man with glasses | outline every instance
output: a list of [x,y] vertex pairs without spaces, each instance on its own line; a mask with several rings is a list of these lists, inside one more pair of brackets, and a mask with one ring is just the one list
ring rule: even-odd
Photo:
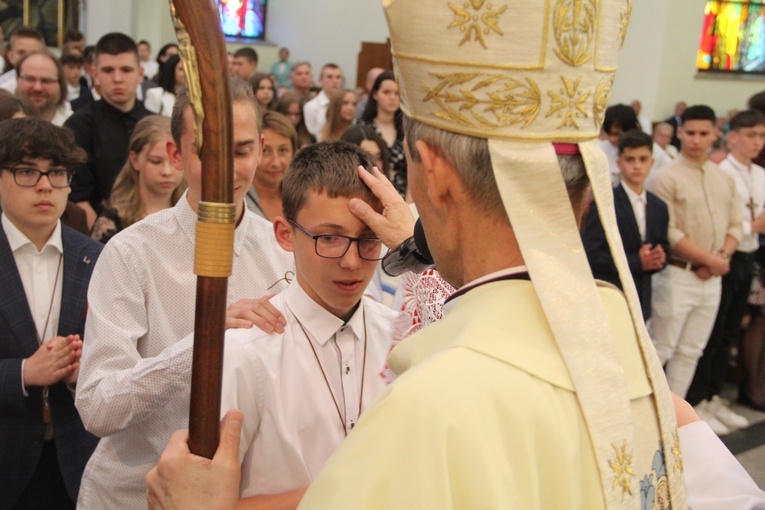
[[242,475],[239,497],[272,500],[295,506],[330,455],[353,429],[359,417],[376,399],[387,385],[382,376],[391,343],[395,311],[363,295],[382,257],[382,244],[369,227],[351,213],[347,204],[358,197],[379,212],[381,203],[358,177],[359,165],[371,172],[372,162],[361,149],[344,141],[312,145],[297,154],[282,184],[283,215],[274,219],[274,233],[280,246],[295,255],[295,277],[290,286],[270,301],[285,316],[283,332],[266,332],[258,328],[227,331],[224,361],[221,412],[237,407],[245,413],[240,452]]
[[16,88],[16,95],[27,98],[40,118],[50,122],[57,126],[63,126],[64,122],[73,114],[72,109],[63,92],[66,88],[61,65],[52,55],[42,52],[35,52],[25,56],[19,61],[17,66],[18,76]]
[[85,160],[85,152],[75,145],[71,132],[39,119],[11,119],[0,123],[0,271],[0,380],[0,428],[5,434],[0,452],[0,508],[74,509],[83,470],[98,440],[86,432],[74,406],[73,387],[77,380],[86,312],[86,293],[91,273],[101,250],[100,244],[61,224],[59,219],[66,206],[73,169]]

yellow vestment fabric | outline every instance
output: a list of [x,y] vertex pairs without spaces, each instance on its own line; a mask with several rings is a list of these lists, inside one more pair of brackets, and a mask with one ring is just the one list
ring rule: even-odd
[[[390,365],[400,376],[365,414],[310,487],[299,508],[472,509],[604,509],[604,501],[593,448],[564,362],[530,281],[512,280],[483,284],[446,306],[444,319],[405,339],[391,354]],[[611,475],[616,491],[639,486],[644,504],[651,499],[660,509],[666,493],[666,479],[653,400],[623,295],[613,288],[600,288],[598,292],[617,338],[619,358],[625,372],[637,438],[634,451],[614,443]]]

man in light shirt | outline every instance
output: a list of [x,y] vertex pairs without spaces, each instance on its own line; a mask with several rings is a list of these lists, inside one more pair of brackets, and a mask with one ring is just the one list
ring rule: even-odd
[[[174,207],[154,214],[124,230],[110,240],[96,269],[88,294],[89,314],[86,326],[88,345],[84,350],[76,404],[87,430],[103,438],[84,472],[78,503],[81,509],[138,509],[146,506],[144,477],[157,460],[165,443],[175,429],[187,426],[188,419],[191,353],[184,357],[178,350],[181,339],[193,332],[196,291],[196,278],[193,267],[197,214],[201,193],[201,164],[196,147],[194,116],[188,96],[182,93],[175,103],[171,126],[174,141],[167,144],[171,161],[178,170],[183,169],[189,189]],[[235,232],[232,276],[228,281],[228,327],[247,327],[252,323],[246,319],[251,304],[244,298],[281,290],[285,285],[279,283],[292,268],[292,259],[275,242],[270,223],[245,209],[244,200],[261,156],[263,140],[260,130],[259,111],[251,89],[246,82],[236,79],[232,83],[234,155],[234,200],[238,222]]]
[[306,103],[303,110],[306,129],[320,141],[323,128],[327,120],[326,116],[331,94],[342,86],[343,82],[343,75],[340,67],[332,63],[328,63],[323,66],[320,74],[319,83],[322,88],[318,95]]
[[716,138],[715,115],[712,109],[703,104],[685,109],[678,132],[681,142],[680,155],[649,181],[649,189],[667,204],[670,215],[668,235],[672,252],[666,270],[656,275],[654,283],[651,334],[658,355],[665,368],[670,390],[685,398],[693,377],[697,361],[701,356],[713,326],[720,301],[721,277],[730,271],[729,259],[736,249],[742,234],[741,208],[733,179],[707,158],[708,152]]
[[730,121],[730,129],[727,140],[730,152],[720,164],[720,168],[735,182],[737,204],[741,212],[743,234],[740,242],[730,258],[730,272],[723,277],[720,305],[711,335],[697,366],[694,378],[686,397],[691,405],[697,406],[701,417],[711,414],[723,424],[722,432],[748,427],[749,423],[745,418],[730,410],[719,397],[724,383],[728,366],[728,353],[733,340],[738,336],[742,318],[747,309],[747,302],[754,273],[755,255],[759,247],[759,234],[765,231],[765,213],[762,208],[765,203],[765,169],[751,162],[765,146],[765,115],[754,110],[738,112]]
[[382,243],[368,226],[352,214],[348,203],[359,198],[379,212],[383,208],[357,173],[371,170],[373,163],[362,149],[344,142],[324,142],[307,147],[296,155],[282,184],[283,213],[274,219],[274,234],[281,247],[294,254],[296,276],[288,288],[270,301],[284,316],[285,324],[282,332],[266,332],[256,328],[227,331],[223,373],[221,413],[225,414],[232,407],[244,411],[244,425],[240,452],[242,456],[240,497],[263,501],[270,498],[290,499],[295,505],[331,454],[352,430],[361,415],[387,387],[383,374],[391,344],[395,311],[363,295],[382,258]]

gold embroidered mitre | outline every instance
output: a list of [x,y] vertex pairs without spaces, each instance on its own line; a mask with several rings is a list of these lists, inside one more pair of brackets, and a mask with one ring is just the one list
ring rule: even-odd
[[421,2],[385,2],[403,111],[410,117],[429,125],[455,132],[486,138],[523,140],[574,141],[594,139],[599,133],[631,11],[631,0],[604,1],[600,0],[425,0]]
[[679,456],[674,454],[676,426],[670,394],[656,353],[648,336],[617,227],[608,165],[597,141],[632,9],[633,0],[383,0],[391,37],[391,46],[404,114],[424,124],[460,134],[486,138],[499,191],[538,296],[572,380],[597,459],[606,509],[639,507],[641,491],[630,464],[635,446],[635,423],[643,421],[634,416],[615,340],[586,258],[552,142],[576,143],[586,168],[616,266],[622,280],[645,370],[653,391],[673,508],[686,507]]

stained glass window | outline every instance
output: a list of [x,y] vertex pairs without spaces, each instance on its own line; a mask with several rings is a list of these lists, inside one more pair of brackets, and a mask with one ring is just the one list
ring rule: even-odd
[[765,0],[759,0],[715,0],[707,0],[705,8],[705,15],[697,59],[697,67],[700,71],[765,73]]
[[265,33],[265,22],[266,0],[216,0],[219,12],[222,30],[225,36],[234,40],[247,39],[264,39]]

